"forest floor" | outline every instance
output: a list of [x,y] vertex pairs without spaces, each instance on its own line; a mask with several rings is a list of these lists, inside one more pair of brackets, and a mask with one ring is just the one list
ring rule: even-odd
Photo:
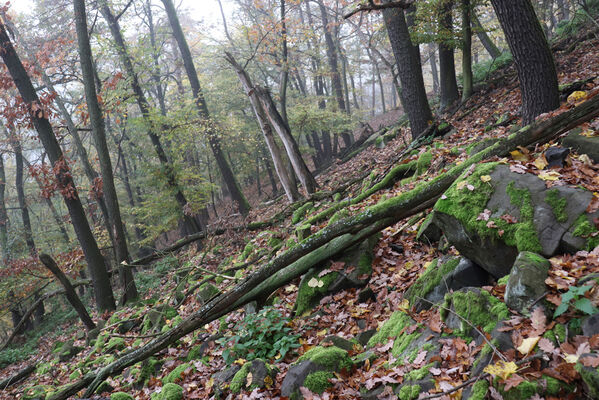
[[[204,240],[202,251],[191,247],[177,254],[169,256],[137,273],[145,303],[121,309],[113,315],[93,316],[109,319],[103,331],[109,344],[97,353],[96,347],[87,345],[79,323],[69,322],[56,327],[56,334],[40,338],[36,355],[0,371],[0,377],[6,377],[33,363],[38,365],[38,370],[23,381],[0,392],[1,399],[22,399],[24,391],[35,386],[48,388],[63,385],[79,378],[84,365],[101,365],[113,359],[119,352],[138,347],[153,338],[153,334],[142,334],[140,325],[125,333],[115,331],[122,321],[138,318],[159,305],[176,306],[176,313],[165,320],[166,326],[172,326],[202,305],[196,295],[189,295],[178,305],[177,293],[184,293],[196,282],[208,276],[205,270],[218,271],[253,260],[243,273],[249,273],[259,264],[256,259],[270,256],[258,248],[267,248],[269,239],[276,237],[284,244],[277,252],[283,252],[295,229],[288,219],[268,229],[268,233],[230,230],[224,235]],[[280,384],[292,363],[302,354],[332,335],[349,338],[367,329],[376,329],[403,305],[403,295],[434,259],[443,256],[437,247],[416,240],[416,233],[425,215],[404,220],[384,230],[374,250],[373,272],[369,285],[376,297],[360,302],[358,289],[349,289],[325,298],[316,307],[312,316],[293,317],[293,309],[300,280],[279,289],[275,294],[279,301],[273,306],[284,316],[290,318],[288,336],[299,335],[298,347],[276,361],[279,371],[269,387],[236,395],[232,398],[256,398],[275,399],[280,397]],[[520,101],[517,76],[512,65],[495,73],[493,79],[455,112],[443,117],[456,129],[451,135],[436,139],[430,150],[434,154],[428,173],[411,182],[398,183],[391,188],[383,190],[348,208],[351,215],[378,201],[407,191],[423,180],[431,180],[450,163],[459,163],[469,157],[465,151],[454,152],[489,138],[505,137],[518,120]],[[132,367],[117,377],[108,378],[105,392],[95,398],[108,398],[111,392],[124,391],[139,399],[147,399],[164,384],[163,380],[178,367],[181,372],[175,382],[183,387],[185,399],[208,399],[214,396],[214,374],[227,368],[222,351],[227,349],[214,341],[207,342],[201,357],[189,361],[189,353],[209,336],[218,334],[235,335],[233,327],[245,319],[245,310],[239,310],[204,327],[203,331],[190,334],[155,356],[161,366],[142,388],[133,384],[137,378]],[[399,134],[382,149],[372,145],[345,163],[338,162],[317,178],[321,190],[332,190],[366,171],[375,171],[377,178],[383,177],[410,141],[409,129],[402,128]],[[375,348],[378,358],[332,380],[332,386],[318,399],[359,399],[359,391],[381,382],[401,382],[402,368],[380,368],[390,357],[388,346]],[[583,252],[551,258],[549,298],[558,301],[564,289],[589,273],[599,273],[599,254]],[[592,39],[580,43],[569,53],[555,52],[560,85],[599,76],[599,40]],[[571,153],[565,167],[551,169],[551,178],[556,185],[578,185],[599,194],[599,165]],[[473,359],[473,354],[467,354],[462,359],[443,364],[436,373],[439,391],[468,380],[468,365]],[[521,170],[538,175],[547,170],[537,162],[550,143],[533,149],[522,149],[503,161]],[[246,222],[267,220],[289,206],[282,199],[275,203],[255,208]],[[63,362],[55,360],[61,348],[56,344],[70,340],[83,348],[77,355]],[[518,320],[510,334],[524,336],[539,325],[529,318],[513,315]],[[410,314],[417,321],[426,325],[439,320],[437,309]],[[235,278],[216,279],[219,289],[225,291],[236,283],[239,273]],[[574,339],[555,351],[576,353],[581,344]],[[569,370],[562,370],[560,376],[576,385],[582,385],[581,380]],[[520,375],[529,380],[539,374],[540,366],[532,365]],[[502,301],[504,286],[496,283],[489,291]],[[345,197],[362,191],[362,181],[345,191]],[[321,209],[333,200],[326,199],[315,205]],[[496,127],[496,122],[507,116],[510,122]],[[440,398],[461,398],[458,391]],[[588,83],[582,90],[594,88],[599,81]],[[583,129],[599,130],[595,122],[593,126],[586,124]],[[224,225],[239,225],[240,221],[220,222]],[[402,160],[417,160],[420,154],[415,154]],[[565,314],[562,319],[575,318],[573,314]],[[565,100],[562,110],[570,107]],[[454,248],[448,252],[458,255]]]

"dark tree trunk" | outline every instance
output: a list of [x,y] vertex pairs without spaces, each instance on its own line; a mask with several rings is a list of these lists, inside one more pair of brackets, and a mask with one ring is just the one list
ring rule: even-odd
[[472,61],[472,42],[471,19],[471,5],[470,0],[461,0],[462,22],[462,76],[463,84],[462,101],[466,101],[472,94],[473,88]]
[[15,184],[19,207],[20,208],[24,232],[25,241],[31,257],[36,257],[37,253],[33,236],[29,211],[28,207],[26,203],[23,172],[24,166],[23,156],[21,144],[16,135],[12,134],[11,141],[12,146],[15,153],[15,166],[16,170],[15,175]]
[[471,16],[472,22],[473,27],[476,29],[476,33],[480,41],[483,45],[490,56],[495,59],[501,55],[501,51],[499,49],[488,35],[486,31],[482,25],[475,12],[472,12]]
[[35,90],[7,34],[4,25],[0,22],[0,46],[4,47],[0,54],[23,100],[30,110],[30,117],[55,171],[56,178],[60,186],[64,201],[69,211],[72,223],[84,253],[93,284],[97,306],[100,311],[115,309],[114,299],[109,277],[105,262],[96,242],[89,225],[74,182],[63,154],[52,128],[45,114],[39,111],[34,111],[33,107],[40,107],[40,102]]
[[383,11],[385,23],[395,58],[402,91],[401,90],[402,103],[410,121],[412,136],[416,140],[428,127],[433,118],[426,94],[418,47],[412,44],[403,9],[395,8],[397,9],[387,9]]
[[60,269],[51,256],[42,253],[39,257],[41,262],[48,268],[65,289],[66,297],[76,311],[84,325],[85,325],[88,331],[93,329],[96,327],[85,307],[77,295],[72,285],[67,277]]
[[167,186],[173,191],[175,199],[179,206],[188,232],[200,232],[202,229],[194,218],[185,212],[188,205],[187,199],[179,185],[174,168],[171,164],[162,145],[157,129],[150,116],[151,112],[150,105],[140,85],[137,73],[134,71],[132,62],[122,35],[118,22],[109,7],[105,3],[101,6],[100,11],[104,17],[108,24],[116,44],[116,49],[130,81],[131,88],[135,95],[136,101],[142,115],[148,126],[148,135],[156,152],[166,178]]
[[453,0],[441,0],[441,4],[438,17],[439,21],[439,34],[443,36],[440,40],[439,45],[440,81],[440,109],[443,110],[455,103],[459,98],[459,94],[455,69],[454,52],[454,48],[444,38],[450,38],[453,34],[453,23],[452,12]]
[[429,61],[431,69],[431,73],[433,82],[433,91],[436,95],[439,91],[439,79],[436,58],[436,51],[435,47],[432,43],[428,45],[429,51]]
[[228,188],[234,202],[236,203],[241,214],[247,215],[251,207],[243,194],[230,166],[225,157],[222,151],[221,144],[216,128],[210,118],[209,111],[207,107],[189,48],[180,25],[176,11],[171,0],[162,0],[175,38],[182,56],[184,65],[192,90],[193,96],[201,118],[203,119],[207,129],[208,141],[224,181]]
[[540,24],[536,16],[530,0],[492,0],[492,4],[503,30],[512,53],[518,74],[522,99],[522,118],[524,124],[529,124],[539,115],[559,107],[559,91],[556,70],[552,54]]
[[121,263],[129,263],[130,259],[123,222],[121,216],[114,180],[112,165],[108,148],[103,114],[99,103],[94,80],[94,68],[92,62],[92,55],[89,40],[85,4],[84,0],[73,0],[79,53],[86,99],[91,127],[101,171],[103,182],[102,188],[108,211],[112,233],[113,242],[123,295],[122,300],[123,304],[138,298],[137,290],[131,268],[121,268]]
[[0,245],[2,253],[2,261],[8,261],[10,257],[10,254],[8,246],[8,234],[7,230],[8,226],[8,216],[6,208],[5,198],[6,178],[4,164],[4,154],[0,152]]

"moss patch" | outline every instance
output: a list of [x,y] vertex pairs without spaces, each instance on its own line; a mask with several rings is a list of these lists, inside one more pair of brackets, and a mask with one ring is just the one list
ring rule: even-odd
[[296,224],[298,223],[305,218],[306,214],[314,207],[314,203],[312,202],[307,202],[296,210],[294,212],[292,215],[292,221],[291,219],[292,224]]
[[303,386],[304,386],[314,393],[321,394],[328,388],[332,386],[328,379],[334,379],[334,374],[329,371],[318,371],[312,373],[308,375],[304,381]]
[[469,399],[472,400],[484,400],[488,391],[489,387],[489,382],[486,380],[479,380],[473,385],[471,393]]
[[404,385],[400,390],[399,395],[399,399],[402,400],[416,400],[418,397],[420,393],[421,389],[420,385]]
[[[455,313],[475,326],[482,327],[484,332],[490,333],[495,327],[499,321],[505,319],[510,315],[507,306],[488,292],[482,289],[479,291],[459,291],[445,296],[444,309],[441,310],[441,317],[445,321],[448,316],[446,309],[452,308]],[[460,329],[456,333],[460,335],[465,335],[470,331],[471,327],[462,320]]]
[[416,175],[419,176],[423,174],[427,171],[431,164],[432,160],[432,154],[430,150],[420,155],[420,156],[417,161],[416,168]]
[[162,388],[161,392],[153,394],[152,393],[151,400],[183,400],[183,388],[177,384],[171,383],[166,383]]
[[305,360],[309,360],[320,365],[328,370],[340,371],[343,370],[349,370],[353,367],[353,362],[346,351],[335,346],[327,347],[318,346],[309,350],[298,359],[298,363]]
[[134,397],[131,395],[127,393],[123,392],[117,392],[110,395],[110,400],[134,400]]
[[[305,276],[300,285],[295,305],[295,311],[297,315],[301,315],[308,311],[318,303],[317,300],[328,291],[329,286],[338,278],[339,274],[338,272],[331,272],[319,278],[317,276],[316,270],[313,272],[309,273]],[[312,288],[308,283],[313,278],[318,280],[318,284]]]
[[248,373],[250,372],[251,362],[246,362],[238,372],[234,376],[231,381],[230,385],[230,389],[232,393],[239,393],[245,386],[247,378]]
[[438,285],[443,277],[454,270],[459,263],[459,257],[454,257],[441,264],[440,265],[437,259],[433,260],[426,268],[425,270],[407,292],[406,295],[411,305],[418,299],[418,297],[423,298]]
[[587,239],[587,243],[586,250],[590,251],[599,245],[599,235],[590,236],[598,232],[597,228],[590,222],[588,216],[585,214],[581,214],[577,219],[574,224],[573,236],[582,237]]
[[566,211],[567,203],[567,199],[559,196],[559,191],[556,189],[552,189],[547,191],[545,199],[546,203],[550,205],[555,217],[558,222],[563,223],[567,221],[568,215]]
[[195,368],[192,364],[186,363],[178,366],[172,371],[163,379],[163,383],[175,383],[183,378],[182,377],[184,370],[185,372],[188,368],[192,368],[194,370],[196,369]]
[[389,338],[395,338],[402,333],[403,329],[415,322],[404,312],[400,311],[396,311],[390,316],[388,320],[384,323],[376,334],[372,336],[368,343],[368,347],[372,347],[378,344],[386,343]]

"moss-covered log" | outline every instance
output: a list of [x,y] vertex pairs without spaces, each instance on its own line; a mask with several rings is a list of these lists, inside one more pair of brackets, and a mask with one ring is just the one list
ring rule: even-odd
[[[83,397],[90,397],[103,380],[111,376],[165,348],[175,341],[262,294],[251,291],[303,257],[316,251],[335,239],[349,234],[348,238],[354,235],[362,236],[368,233],[372,234],[422,209],[424,205],[431,204],[451,185],[453,181],[474,164],[494,156],[502,156],[518,146],[527,146],[541,142],[545,142],[587,121],[599,116],[599,96],[594,96],[578,106],[561,114],[528,126],[476,154],[466,161],[434,179],[420,184],[412,190],[373,206],[355,216],[341,220],[312,235],[296,247],[271,260],[231,290],[213,299],[176,326],[142,347],[130,352],[98,371],[87,374],[79,380],[51,396],[51,400],[65,399],[87,386],[88,390]],[[287,282],[292,274],[288,274],[281,282]],[[263,291],[272,290],[272,286],[268,285]],[[343,238],[333,242],[338,245]]]

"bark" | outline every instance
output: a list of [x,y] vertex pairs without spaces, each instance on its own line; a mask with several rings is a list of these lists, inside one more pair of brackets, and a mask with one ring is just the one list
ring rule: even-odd
[[123,38],[118,22],[107,5],[104,2],[99,9],[108,24],[112,35],[116,44],[116,48],[127,75],[138,106],[147,126],[149,136],[165,175],[167,186],[173,191],[175,199],[179,205],[184,221],[186,229],[189,233],[198,232],[202,230],[196,220],[185,212],[188,204],[185,196],[182,190],[179,186],[175,171],[169,160],[159,137],[158,130],[150,118],[151,107],[140,85],[137,73],[135,71],[126,45]]
[[450,38],[453,34],[453,23],[452,12],[453,0],[441,0],[441,4],[438,17],[439,21],[439,32],[443,37],[440,39],[439,46],[440,82],[440,109],[443,110],[455,103],[459,98],[459,94],[455,69],[454,50],[452,46],[448,44]]
[[6,178],[4,164],[4,154],[0,152],[0,245],[2,253],[2,260],[6,262],[10,259],[10,254],[8,244],[8,234],[7,230],[8,226],[8,216],[6,208],[5,196],[6,182]]
[[175,38],[177,42],[183,61],[186,72],[191,86],[193,95],[200,117],[204,121],[204,125],[208,137],[208,141],[224,181],[232,197],[233,201],[237,204],[239,211],[242,215],[247,215],[251,207],[244,196],[229,164],[226,160],[221,147],[221,143],[215,126],[210,119],[209,111],[207,107],[189,48],[180,25],[176,11],[171,0],[162,0]]
[[52,273],[64,288],[66,297],[76,311],[78,315],[88,331],[94,329],[96,326],[83,304],[76,293],[73,286],[67,277],[60,269],[51,256],[44,254],[39,255],[40,260]]
[[431,69],[431,73],[433,82],[433,91],[435,94],[439,92],[439,77],[437,68],[436,55],[436,50],[433,44],[429,44],[428,48],[429,50],[429,61]]
[[148,21],[149,35],[152,55],[153,67],[151,73],[152,79],[154,82],[156,93],[156,97],[158,101],[161,114],[165,117],[167,115],[165,97],[165,89],[162,84],[161,79],[161,71],[159,63],[159,52],[156,41],[156,36],[153,18],[152,6],[150,0],[145,1],[144,8]]
[[12,134],[10,139],[12,147],[15,153],[15,166],[16,170],[15,175],[15,185],[24,231],[25,241],[31,257],[36,257],[37,253],[32,230],[28,206],[27,207],[25,195],[23,171],[24,167],[24,159],[20,142],[16,135]]
[[0,381],[0,390],[3,390],[14,384],[19,382],[33,373],[36,369],[37,364],[33,364],[25,367],[15,374],[7,378]]
[[[103,114],[99,103],[94,80],[94,68],[92,62],[92,54],[89,40],[85,4],[84,0],[73,0],[79,53],[86,99],[90,123],[100,166],[103,183],[102,188],[108,211],[112,233],[113,244],[115,252],[117,264],[126,263],[130,261],[129,251],[127,246],[126,237],[115,186],[112,165],[108,148]],[[138,294],[132,272],[128,269],[119,269],[120,281],[123,290],[122,303],[137,300]]]
[[280,77],[279,98],[281,113],[284,122],[289,125],[287,113],[287,92],[289,77],[288,47],[287,40],[286,11],[286,0],[280,0],[280,10],[281,32],[281,56],[282,54]]
[[471,13],[472,24],[480,41],[484,45],[485,49],[492,59],[495,59],[501,55],[501,51],[499,49],[488,35],[487,32],[482,25],[475,12]]
[[272,158],[274,165],[277,174],[289,201],[292,202],[296,201],[301,197],[296,186],[292,184],[289,174],[285,166],[285,163],[278,145],[275,140],[272,132],[272,128],[268,121],[265,110],[253,85],[248,75],[242,67],[236,61],[230,53],[226,53],[226,60],[232,65],[236,72],[245,91],[248,96]]
[[471,19],[471,5],[470,0],[461,0],[462,22],[462,78],[463,84],[462,101],[466,101],[472,94],[473,88],[472,61],[472,42]]
[[503,30],[512,53],[518,74],[522,99],[522,119],[525,125],[533,122],[538,115],[552,110],[559,107],[559,91],[556,70],[552,54],[539,21],[536,16],[530,0],[511,1],[507,0],[492,0],[491,2]]
[[402,104],[409,119],[413,139],[418,138],[428,127],[433,118],[426,94],[422,72],[418,47],[412,44],[403,9],[384,9],[383,14],[388,35],[390,40],[398,70],[399,79],[401,84],[401,92]]
[[114,298],[106,265],[90,228],[74,182],[50,123],[45,113],[40,111],[40,103],[35,90],[7,34],[4,24],[0,23],[0,45],[4,50],[0,54],[24,102],[28,105],[30,112],[30,117],[52,165],[73,225],[86,259],[93,284],[97,306],[100,311],[115,309]]

